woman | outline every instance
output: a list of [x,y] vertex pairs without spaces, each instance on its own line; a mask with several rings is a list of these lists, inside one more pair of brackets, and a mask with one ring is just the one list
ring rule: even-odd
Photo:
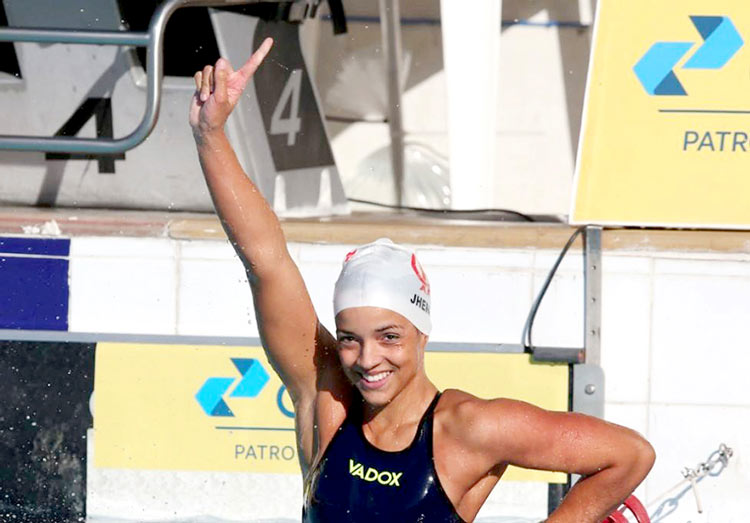
[[642,481],[655,461],[651,446],[634,431],[579,414],[550,412],[522,402],[505,399],[483,400],[456,389],[439,393],[425,373],[423,361],[431,325],[429,315],[429,283],[412,252],[383,240],[359,248],[348,255],[334,293],[336,338],[319,323],[299,271],[291,258],[277,217],[241,168],[222,128],[246,85],[272,46],[268,38],[244,65],[236,71],[223,59],[195,74],[196,91],[191,103],[190,120],[206,180],[223,225],[249,275],[262,342],[271,363],[288,389],[295,406],[297,439],[306,492],[303,518],[305,522],[375,521],[471,522],[508,465],[569,472],[583,475],[547,522],[595,523],[601,521]]

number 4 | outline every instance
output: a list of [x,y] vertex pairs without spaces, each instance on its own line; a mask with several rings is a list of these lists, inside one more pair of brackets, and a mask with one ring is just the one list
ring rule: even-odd
[[[113,122],[111,102],[111,98],[87,98],[55,134],[54,136],[75,136],[91,118],[95,118],[97,138],[113,138]],[[96,155],[94,154],[46,153],[45,160],[97,160],[99,173],[115,173],[115,160],[125,160],[125,153]]]
[[[302,69],[294,69],[288,79],[282,91],[271,118],[270,134],[274,135],[283,134],[287,134],[287,146],[293,146],[296,142],[296,135],[300,132],[301,126],[301,120],[299,117],[299,104],[301,91]],[[283,118],[282,115],[288,104],[290,106],[288,118]]]

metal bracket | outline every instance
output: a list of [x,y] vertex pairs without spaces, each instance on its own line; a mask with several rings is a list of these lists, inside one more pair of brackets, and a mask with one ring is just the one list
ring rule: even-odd
[[582,413],[600,418],[603,418],[604,412],[604,374],[603,370],[599,365],[589,364],[573,364],[572,411]]
[[584,350],[581,348],[546,347],[534,346],[531,350],[531,358],[533,362],[544,363],[567,363],[572,364],[583,363],[584,359]]
[[584,254],[583,258],[584,268],[584,294],[585,298],[584,307],[584,340],[585,362],[589,364],[600,365],[601,361],[601,304],[602,282],[602,248],[601,244],[602,228],[598,226],[589,226],[585,228],[584,239]]

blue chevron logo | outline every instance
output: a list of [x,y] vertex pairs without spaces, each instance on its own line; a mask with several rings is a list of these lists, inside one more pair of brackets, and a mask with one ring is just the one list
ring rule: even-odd
[[259,361],[255,359],[247,359],[233,358],[232,361],[242,376],[240,381],[229,397],[239,397],[254,398],[260,393],[269,380],[269,376]]
[[729,18],[724,16],[691,16],[690,18],[704,40],[703,44],[688,61],[684,66],[685,69],[721,69],[736,54],[743,45],[744,41]]
[[196,399],[207,415],[212,416],[223,416],[232,417],[234,414],[223,399],[223,395],[229,388],[235,380],[234,378],[211,377],[207,379],[203,385],[196,394]]
[[[692,42],[657,42],[650,47],[633,68],[635,73],[646,92],[653,96],[686,96],[687,92],[675,74],[674,68],[693,46]],[[690,19],[703,39],[703,43],[682,67],[686,69],[722,69],[745,43],[728,16],[691,16]]]
[[[225,377],[209,377],[195,395],[196,400],[207,415],[215,417],[233,417],[234,415],[224,399],[225,394],[237,380],[237,378]],[[270,379],[268,374],[259,361],[255,359],[232,358],[231,360],[239,372],[241,376],[230,397],[247,398],[254,398],[261,392]]]
[[651,47],[635,66],[634,70],[645,90],[651,95],[686,95],[686,91],[674,73],[673,68],[693,45],[692,43],[678,42],[657,42]]

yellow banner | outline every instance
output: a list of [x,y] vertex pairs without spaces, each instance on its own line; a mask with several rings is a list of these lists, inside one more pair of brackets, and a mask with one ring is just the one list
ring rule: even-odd
[[299,472],[291,402],[278,377],[271,369],[262,349],[257,347],[143,345],[127,343],[99,343],[96,350],[95,387],[95,466],[115,468],[264,472]]
[[722,228],[750,228],[750,175],[747,166],[750,159],[750,53],[746,41],[750,36],[750,4],[743,0],[599,0],[570,219],[571,223]]
[[[152,345],[125,343],[98,343],[96,352],[94,438],[94,466],[108,468],[299,473],[291,400],[259,347]],[[568,400],[568,371],[566,365],[531,364],[528,355],[477,353],[428,353],[425,360],[428,375],[440,389],[459,388],[485,398],[507,397],[525,400],[551,410],[566,411]],[[510,480],[565,482],[563,474],[512,469],[504,477]]]

